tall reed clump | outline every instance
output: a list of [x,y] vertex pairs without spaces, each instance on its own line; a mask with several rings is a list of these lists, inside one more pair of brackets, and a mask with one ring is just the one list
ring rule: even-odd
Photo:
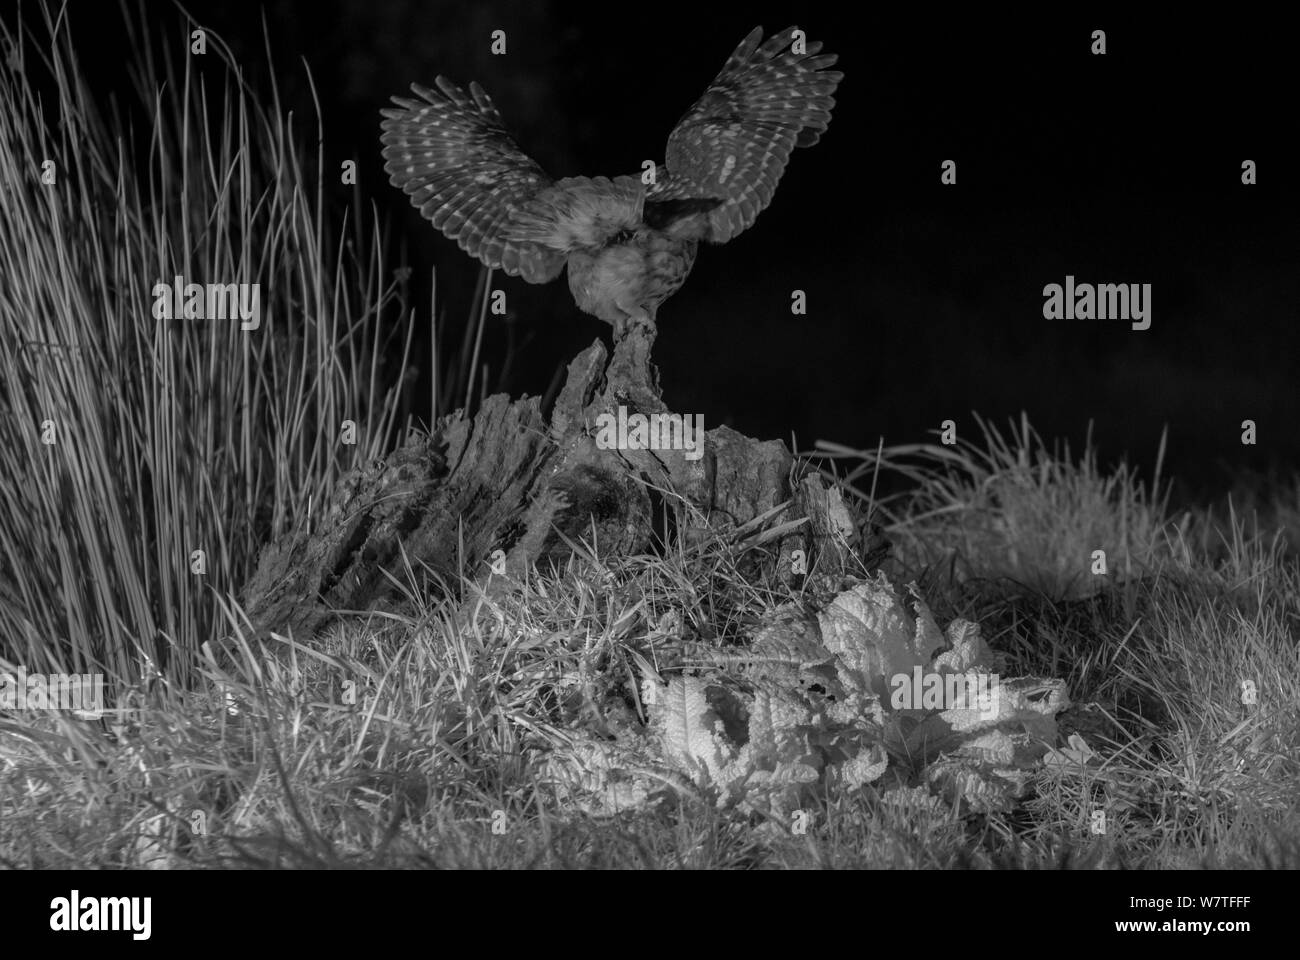
[[[402,307],[389,280],[373,216],[368,227],[333,209],[324,186],[350,155],[325,141],[317,108],[315,130],[301,131],[273,86],[269,104],[258,104],[229,48],[208,31],[205,55],[194,54],[189,34],[155,42],[144,29],[145,13],[124,13],[132,37],[134,101],[110,110],[94,95],[78,62],[67,10],[41,6],[39,16],[0,28],[0,495],[0,655],[34,670],[60,667],[132,683],[155,667],[183,681],[190,653],[223,632],[219,599],[240,588],[263,541],[306,517],[344,470],[387,449],[397,431],[395,392],[380,385],[376,367],[387,346],[380,320]],[[179,277],[186,283],[259,284],[260,324],[244,330],[239,320],[156,318],[154,285]],[[355,424],[355,445],[341,440],[349,420]]]

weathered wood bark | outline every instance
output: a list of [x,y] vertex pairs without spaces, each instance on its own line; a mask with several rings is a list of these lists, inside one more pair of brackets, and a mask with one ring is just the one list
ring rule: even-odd
[[[601,414],[667,414],[650,357],[655,331],[638,325],[625,330],[610,361],[600,340],[573,360],[548,426],[535,398],[490,397],[472,420],[458,413],[441,420],[431,435],[415,435],[387,459],[353,472],[341,481],[314,531],[300,531],[266,547],[241,599],[255,629],[308,639],[339,610],[366,610],[392,602],[396,592],[386,572],[402,580],[403,554],[416,571],[426,568],[453,588],[464,575],[487,578],[491,558],[504,559],[504,573],[488,578],[489,589],[506,588],[532,565],[567,556],[571,543],[594,540],[603,555],[628,555],[648,548],[661,510],[668,510],[680,528],[702,520],[740,526],[772,512],[772,524],[792,519],[776,508],[790,499],[791,454],[780,441],[755,442],[724,426],[707,432],[700,458],[688,460],[686,450],[602,449],[596,442]],[[813,488],[799,491],[801,508],[819,495]],[[810,534],[824,538],[833,534],[821,519]]]
[[445,418],[431,435],[413,436],[391,456],[349,473],[339,484],[313,531],[299,530],[265,547],[241,600],[257,634],[272,630],[304,640],[331,618],[333,610],[365,610],[392,593],[385,571],[404,580],[402,551],[415,571],[425,567],[454,584],[462,555],[470,566],[489,554],[489,549],[518,523],[520,508],[553,453],[536,399],[511,402],[504,395],[490,397],[473,420],[457,415]]

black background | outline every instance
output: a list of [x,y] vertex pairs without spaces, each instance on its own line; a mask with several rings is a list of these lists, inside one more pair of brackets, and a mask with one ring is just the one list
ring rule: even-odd
[[[216,871],[102,871],[95,874],[56,871],[0,873],[0,894],[4,894],[7,945],[60,944],[82,949],[191,950],[198,935],[224,954],[248,953],[250,944],[270,950],[372,951],[412,943],[439,949],[436,939],[472,929],[475,936],[522,949],[539,943],[572,944],[577,929],[585,942],[645,945],[645,954],[663,949],[665,934],[629,937],[629,915],[609,907],[609,877],[602,871],[567,871],[561,883],[539,883],[532,872],[455,871],[455,877],[429,872],[414,881],[409,871],[298,871],[287,881],[277,870],[230,873]],[[897,871],[847,879],[861,886],[873,912],[866,924],[844,924],[832,911],[844,899],[844,871],[732,872],[735,881],[720,885],[707,871],[679,871],[673,876],[674,893],[691,903],[706,898],[719,926],[727,924],[728,945],[740,952],[765,948],[792,923],[830,912],[815,931],[820,950],[859,950],[866,930],[874,949],[928,949],[959,936],[984,935],[1006,915],[1014,916],[1014,938],[1051,943],[1066,938],[1076,944],[1124,942],[1153,950],[1156,940],[1168,940],[1183,954],[1192,938],[1227,951],[1281,935],[1292,900],[1288,873],[1215,870],[1148,873],[1087,870],[986,872],[976,882],[966,870],[925,873],[925,904],[959,903],[990,924],[964,926],[961,934],[917,915],[919,881]],[[125,932],[50,932],[51,901],[76,889],[80,897],[151,896],[152,939],[136,942]],[[1116,921],[1246,921],[1250,932],[1142,933],[1115,931]],[[1151,910],[1131,907],[1132,898],[1180,897],[1249,897],[1248,904],[1225,908]],[[662,877],[650,872],[623,872],[619,891],[639,900],[662,892]],[[775,905],[760,917],[753,907],[759,897]]]
[[[390,96],[442,73],[463,84],[475,78],[492,94],[518,142],[554,176],[637,173],[644,159],[662,160],[666,135],[751,27],[798,25],[839,55],[844,77],[829,131],[819,145],[794,155],[773,203],[752,229],[725,246],[705,247],[687,284],[660,309],[656,355],[668,404],[755,436],[791,438],[806,450],[819,437],[862,447],[924,440],[946,418],[973,437],[972,411],[1000,423],[1024,410],[1040,433],[1081,446],[1090,420],[1105,462],[1126,454],[1150,472],[1163,426],[1170,432],[1168,461],[1189,495],[1224,488],[1250,471],[1291,471],[1300,461],[1295,354],[1300,242],[1291,32],[1250,9],[1196,18],[1107,12],[951,13],[926,5],[887,14],[857,4],[473,3],[400,0],[189,2],[189,12],[232,46],[255,86],[264,86],[263,17],[284,99],[305,119],[314,113],[302,61],[311,67],[324,115],[327,159],[358,159],[364,198],[394,218],[394,234],[421,283],[436,266],[442,323],[465,325],[478,266],[419,218],[382,172],[377,113]],[[540,288],[498,274],[512,317],[490,319],[483,355],[498,374],[509,336],[520,349],[500,390],[542,395],[561,364],[610,328],[576,309],[563,280]],[[1043,320],[1043,287],[1069,274],[1081,282],[1151,283],[1154,322],[1144,333],[1119,320]],[[126,46],[113,3],[73,0],[68,9],[85,63],[105,91],[125,86]],[[160,28],[176,22],[171,4],[145,6]],[[1258,447],[1240,445],[1242,419],[1259,423]],[[1258,164],[1259,186],[1240,184],[1244,159]],[[807,291],[808,315],[791,316],[790,294]],[[957,162],[957,186],[940,185],[940,163]],[[495,28],[507,31],[508,56],[488,50]],[[1108,54],[1090,55],[1093,29],[1106,30]]]

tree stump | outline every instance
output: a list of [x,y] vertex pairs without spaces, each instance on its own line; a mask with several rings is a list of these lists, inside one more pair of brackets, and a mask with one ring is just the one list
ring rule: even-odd
[[[781,551],[787,554],[800,523],[790,513],[792,456],[782,442],[752,440],[725,426],[706,431],[702,456],[690,460],[682,449],[611,449],[599,441],[601,416],[667,414],[650,357],[656,331],[647,326],[629,326],[617,340],[612,359],[599,339],[570,363],[566,381],[547,425],[536,398],[489,397],[473,419],[458,412],[440,420],[431,434],[413,434],[389,457],[351,472],[340,481],[313,530],[298,530],[267,546],[242,594],[244,608],[258,636],[273,631],[305,642],[335,617],[335,611],[364,611],[396,604],[392,577],[403,581],[403,553],[414,570],[425,568],[451,588],[465,575],[485,580],[488,590],[507,588],[535,564],[566,558],[575,542],[594,540],[603,555],[633,555],[650,547],[658,518],[676,522],[678,536],[701,518],[711,524],[785,523]],[[826,490],[804,485],[794,505],[804,515],[824,513]],[[809,535],[827,538],[829,520],[815,518]]]

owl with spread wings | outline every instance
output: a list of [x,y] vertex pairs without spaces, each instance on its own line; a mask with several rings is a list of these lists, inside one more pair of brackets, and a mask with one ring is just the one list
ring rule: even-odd
[[412,85],[418,100],[394,96],[396,107],[382,110],[383,157],[390,179],[442,233],[485,264],[535,284],[551,281],[567,264],[570,289],[580,309],[612,324],[618,336],[630,322],[653,325],[657,308],[682,285],[694,264],[700,240],[722,244],[751,226],[770,202],[793,148],[814,145],[827,128],[841,72],[827,70],[838,60],[792,26],[764,41],[757,27],[736,47],[719,74],[669,134],[663,165],[635,176],[551,178],[514,143],[489,95],[475,82],[465,91],[439,75],[435,89]]

